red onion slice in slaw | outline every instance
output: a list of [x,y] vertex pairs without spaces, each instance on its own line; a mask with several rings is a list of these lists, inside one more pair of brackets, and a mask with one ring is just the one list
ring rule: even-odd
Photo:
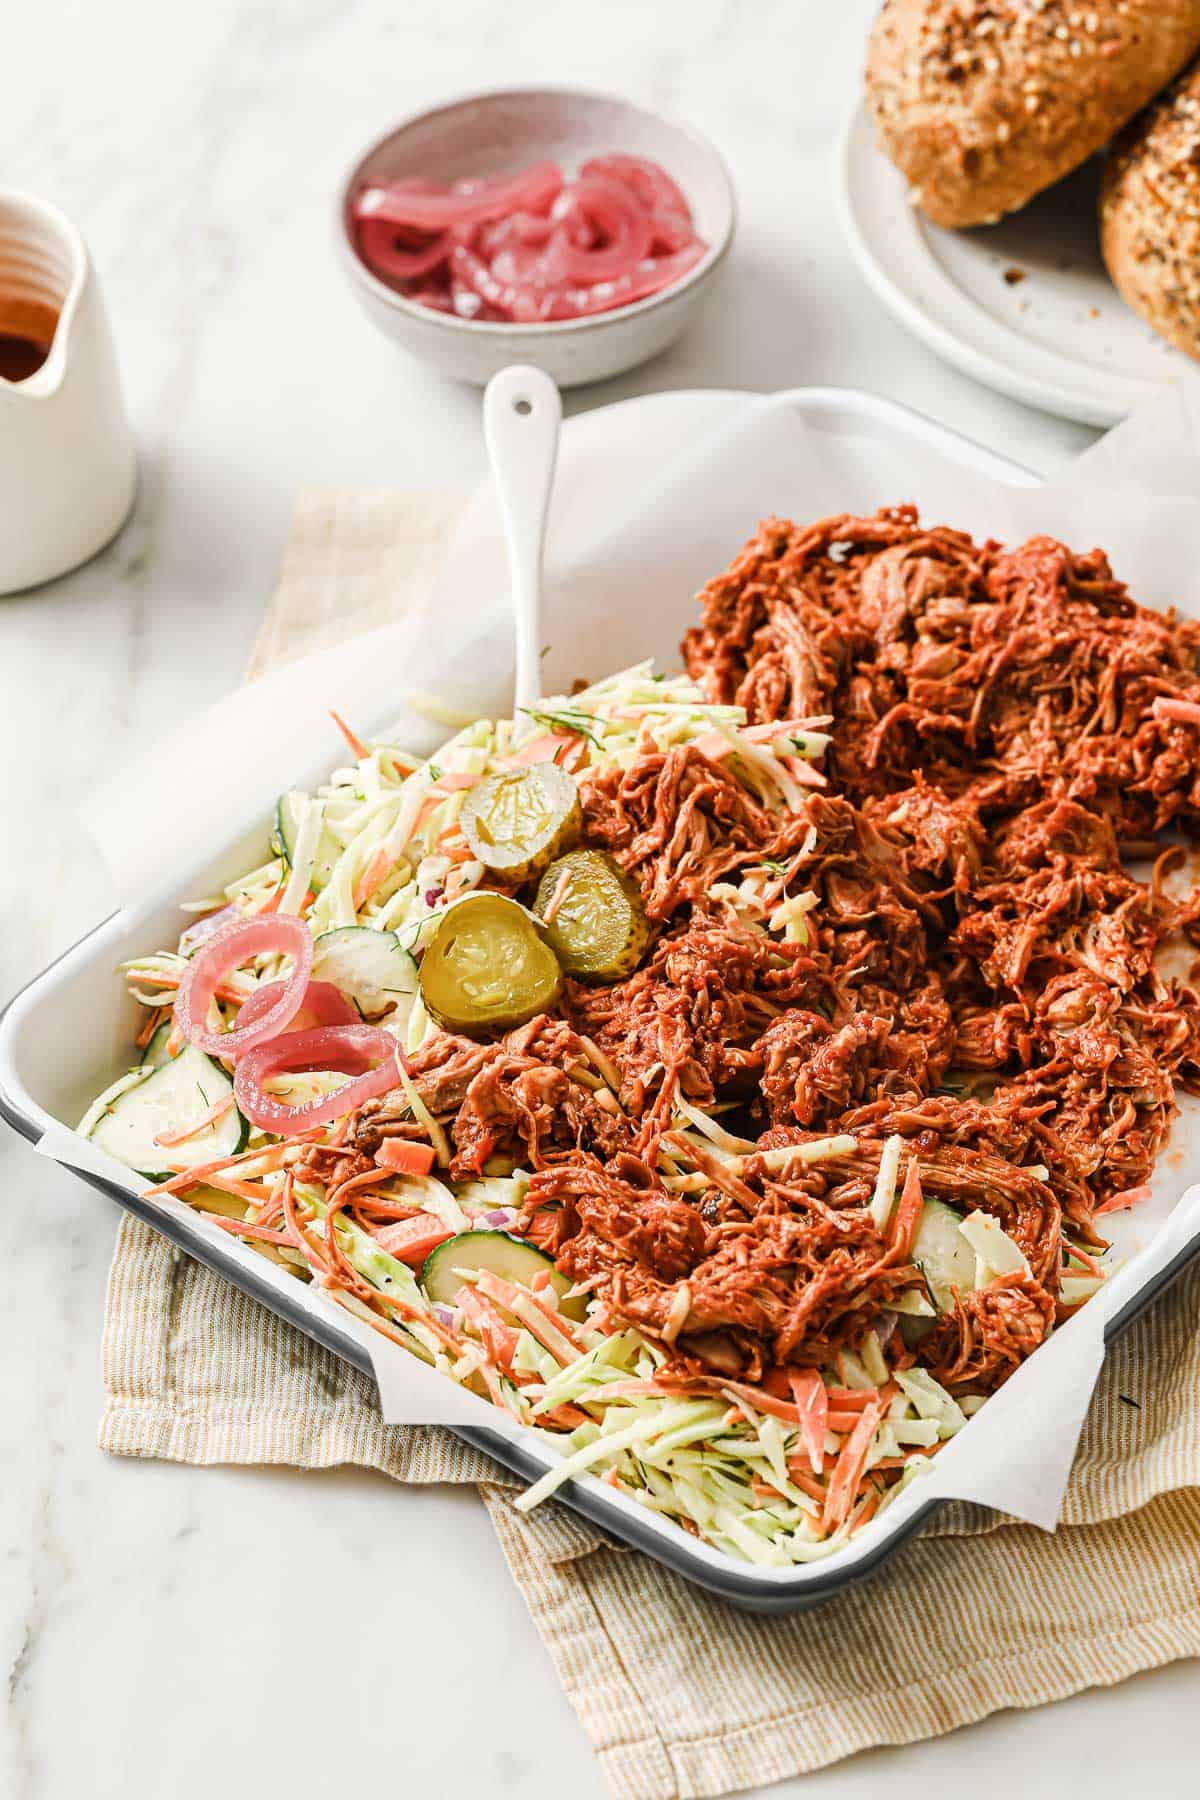
[[[395,1039],[383,1029],[359,1023],[286,1033],[256,1047],[238,1061],[233,1089],[239,1110],[252,1124],[276,1136],[290,1137],[343,1116],[368,1101],[386,1094],[399,1084],[400,1051]],[[335,1092],[294,1107],[264,1090],[263,1083],[275,1075],[302,1072],[333,1072],[353,1077]]]
[[[209,1054],[233,1059],[282,1032],[299,1010],[309,983],[313,954],[312,935],[305,921],[290,915],[273,914],[237,921],[216,932],[190,962],[179,987],[174,1010],[176,1023],[188,1041]],[[252,958],[273,955],[292,957],[293,971],[284,981],[268,984],[279,991],[272,1004],[244,1027],[240,1023],[228,1032],[212,1032],[206,1023],[214,993],[225,977]]]
[[245,915],[235,906],[231,904],[199,918],[185,929],[179,940],[179,951],[184,957],[191,958],[202,945],[210,940],[216,933],[232,923],[241,921]]

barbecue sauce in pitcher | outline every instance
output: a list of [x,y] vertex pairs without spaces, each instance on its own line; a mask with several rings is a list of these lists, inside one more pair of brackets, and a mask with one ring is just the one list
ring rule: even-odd
[[26,381],[41,368],[49,356],[58,322],[57,312],[51,306],[29,300],[7,301],[0,295],[0,380],[15,384]]

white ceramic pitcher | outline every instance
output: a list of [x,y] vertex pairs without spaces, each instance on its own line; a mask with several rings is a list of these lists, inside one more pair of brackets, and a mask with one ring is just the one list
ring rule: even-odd
[[91,557],[115,535],[129,514],[135,491],[135,454],[122,400],[111,336],[93,268],[79,232],[57,209],[28,195],[0,188],[0,332],[20,332],[22,318],[58,314],[52,342],[42,365],[21,381],[0,380],[0,595],[51,580]]

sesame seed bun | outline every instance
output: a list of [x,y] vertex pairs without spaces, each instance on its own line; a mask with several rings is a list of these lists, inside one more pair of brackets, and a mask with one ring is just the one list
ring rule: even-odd
[[867,95],[881,147],[909,180],[912,199],[934,222],[951,228],[987,223],[1017,209],[1104,146],[1200,49],[1200,0],[970,0],[886,0],[871,35],[866,74]]
[[1100,212],[1102,250],[1111,276],[1125,301],[1171,344],[1200,360],[1200,66],[1195,65],[1126,131],[1116,145],[1102,184]]

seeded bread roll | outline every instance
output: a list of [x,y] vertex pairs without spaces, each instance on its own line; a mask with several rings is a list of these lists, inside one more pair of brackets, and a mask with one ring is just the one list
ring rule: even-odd
[[956,0],[886,0],[871,36],[866,77],[868,99],[882,148],[909,181],[913,201],[938,225],[957,227],[993,222],[1083,163],[1143,108],[1200,49],[1200,0]]
[[1200,64],[1194,64],[1166,95],[1138,119],[1118,141],[1105,173],[1100,204],[1102,250],[1112,279],[1125,301],[1171,344],[1200,360]]

